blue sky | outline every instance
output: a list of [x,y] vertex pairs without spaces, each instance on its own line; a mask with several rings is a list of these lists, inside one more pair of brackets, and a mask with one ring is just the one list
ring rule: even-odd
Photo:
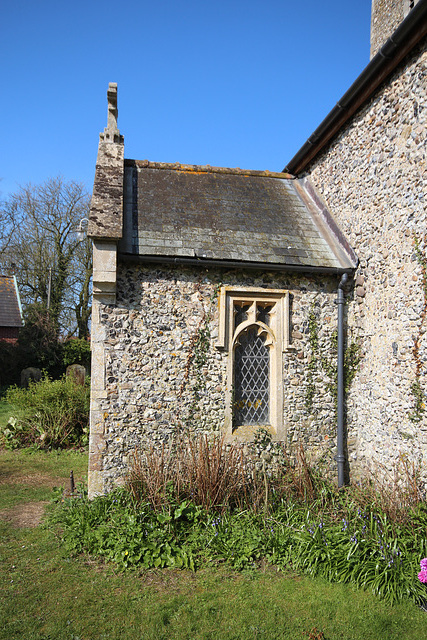
[[0,56],[2,68],[0,191],[4,198],[21,184],[37,184],[55,175],[82,182],[92,190],[99,132],[107,125],[107,82],[117,82],[119,94],[119,127],[125,138],[125,157],[161,161],[281,171],[369,61],[370,0],[290,1],[220,0],[213,2],[158,0],[117,2],[92,0],[65,2],[48,0],[3,2],[0,11]]

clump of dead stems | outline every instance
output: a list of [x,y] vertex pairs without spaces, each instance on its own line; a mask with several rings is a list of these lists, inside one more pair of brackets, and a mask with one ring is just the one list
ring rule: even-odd
[[269,501],[272,497],[311,501],[315,497],[316,489],[312,472],[307,463],[302,448],[297,458],[297,465],[291,466],[283,451],[280,461],[272,471],[252,447],[236,443],[226,443],[223,437],[213,437],[201,436],[197,438],[183,438],[161,447],[151,446],[134,454],[133,464],[128,479],[128,485],[133,496],[138,501],[147,501],[156,509],[161,509],[166,505],[187,499],[207,509],[222,510],[235,507],[268,508]]
[[385,514],[389,521],[403,524],[410,519],[411,509],[415,508],[425,501],[425,488],[420,476],[419,469],[416,464],[405,457],[401,456],[391,472],[380,466],[366,478],[363,482],[353,485],[349,488],[353,499],[362,510],[367,508]]
[[202,508],[220,511],[237,508],[269,511],[279,502],[291,502],[310,506],[312,513],[322,514],[328,512],[330,518],[340,520],[354,510],[362,512],[375,511],[382,513],[392,522],[403,522],[409,517],[410,507],[416,507],[423,499],[423,492],[417,469],[405,460],[401,461],[394,477],[380,483],[377,475],[375,482],[368,479],[363,482],[338,489],[334,483],[308,464],[302,446],[297,453],[295,461],[292,465],[283,450],[274,466],[266,464],[263,454],[250,445],[225,442],[223,437],[201,437],[183,438],[158,447],[151,446],[134,454],[133,464],[128,477],[128,486],[136,502],[149,502],[156,511],[188,499]]
[[190,498],[194,503],[206,508],[221,509],[242,504],[257,495],[257,485],[253,460],[244,456],[244,451],[241,446],[226,444],[223,438],[208,438],[203,436],[195,439],[181,439],[159,449],[152,447],[140,452],[135,452],[133,463],[128,482],[132,495],[139,501],[148,500],[155,509],[164,507],[168,503]]

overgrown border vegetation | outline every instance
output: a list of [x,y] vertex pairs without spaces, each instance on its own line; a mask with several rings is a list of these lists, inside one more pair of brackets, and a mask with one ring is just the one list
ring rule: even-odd
[[89,379],[82,385],[78,384],[72,376],[64,376],[58,380],[51,380],[47,374],[38,382],[30,382],[27,389],[14,386],[9,387],[5,394],[5,402],[13,409],[6,426],[0,425],[0,445],[10,449],[25,446],[31,446],[44,449],[58,449],[86,445],[88,441],[89,427],[88,423],[89,419],[90,390]]
[[349,583],[368,590],[393,603],[407,598],[423,606],[426,596],[425,586],[416,579],[420,561],[427,553],[427,508],[422,499],[416,471],[405,466],[406,482],[390,484],[377,491],[370,485],[338,490],[307,465],[302,450],[296,467],[289,465],[285,457],[270,476],[248,449],[216,439],[201,438],[197,440],[183,440],[161,451],[152,450],[136,457],[127,486],[90,502],[85,496],[60,503],[50,516],[50,526],[60,527],[60,534],[67,549],[74,554],[85,553],[114,562],[122,569],[129,567],[158,568],[166,567],[196,569],[203,566],[224,564],[236,569],[254,570],[271,564],[282,571],[290,568],[314,576],[321,576],[332,582]]

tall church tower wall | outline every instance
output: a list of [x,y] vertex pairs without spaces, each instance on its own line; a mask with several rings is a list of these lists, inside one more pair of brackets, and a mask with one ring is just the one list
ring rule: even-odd
[[392,478],[396,468],[405,463],[418,467],[424,480],[427,480],[427,297],[425,276],[427,267],[427,210],[425,204],[427,181],[425,148],[427,125],[427,52],[425,39],[402,63],[389,80],[347,124],[324,152],[315,159],[308,168],[310,179],[327,204],[360,260],[353,294],[348,294],[348,342],[355,340],[360,344],[362,358],[349,391],[347,405],[348,449],[351,478],[364,477],[367,467],[375,474]]
[[397,28],[413,7],[417,4],[418,0],[372,0],[371,21],[371,45],[370,56],[372,60],[381,47]]

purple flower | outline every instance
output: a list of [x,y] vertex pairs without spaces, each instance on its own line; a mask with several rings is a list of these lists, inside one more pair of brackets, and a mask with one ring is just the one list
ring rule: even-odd
[[418,579],[423,583],[427,583],[427,570],[423,570],[419,573],[418,574]]
[[427,571],[427,558],[423,558],[420,563],[421,569],[423,571]]

